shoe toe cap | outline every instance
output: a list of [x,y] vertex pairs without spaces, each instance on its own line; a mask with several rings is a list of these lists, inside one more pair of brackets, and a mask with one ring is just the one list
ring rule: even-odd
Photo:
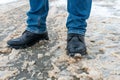
[[8,45],[13,46],[20,45],[21,44],[20,41],[21,43],[20,39],[16,38],[18,39],[12,39],[8,41],[7,42]]

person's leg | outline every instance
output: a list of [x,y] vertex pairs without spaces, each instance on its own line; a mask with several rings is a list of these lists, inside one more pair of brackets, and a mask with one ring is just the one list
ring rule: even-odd
[[83,35],[85,35],[87,23],[86,24],[86,19],[88,19],[88,16],[89,18],[91,8],[92,0],[67,0],[68,4],[68,9],[67,7],[69,14],[67,21],[67,24],[66,25],[68,29],[68,33],[75,33]]
[[48,0],[29,0],[30,2],[30,11],[27,13],[28,17],[27,23],[28,25],[26,30],[27,30],[34,33],[39,33],[37,34],[42,33],[46,31],[46,19],[48,12],[49,9]]
[[49,38],[48,39],[48,34],[46,28],[46,19],[48,12],[49,9],[48,4],[48,0],[29,0],[30,2],[30,11],[26,14],[28,15],[28,19],[27,21],[28,25],[26,29],[20,37],[13,39],[9,40],[7,43],[9,46],[16,49],[25,48],[33,45],[37,42],[41,40],[48,40]]
[[68,4],[68,10],[69,14],[66,25],[68,30],[67,45],[67,51],[68,55],[69,55],[74,57],[76,53],[81,53],[79,54],[83,55],[87,54],[86,49],[85,40],[84,42],[84,37],[86,30],[87,23],[86,22],[86,18],[87,20],[90,14],[92,1],[93,0],[67,0]]

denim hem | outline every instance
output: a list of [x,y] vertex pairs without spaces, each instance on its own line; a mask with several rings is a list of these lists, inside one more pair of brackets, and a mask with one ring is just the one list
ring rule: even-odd
[[67,34],[72,33],[79,34],[85,36],[85,32],[83,32],[79,30],[72,30],[67,32],[69,33]]
[[47,30],[36,29],[34,30],[28,27],[27,26],[26,30],[31,32],[34,33],[39,34],[47,32]]

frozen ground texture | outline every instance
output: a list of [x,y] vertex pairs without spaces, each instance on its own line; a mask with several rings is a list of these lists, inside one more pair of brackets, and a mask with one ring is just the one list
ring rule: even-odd
[[[0,5],[0,11],[1,9],[0,16],[0,41],[1,39],[0,46],[0,80],[120,80],[120,30],[120,1],[118,0],[94,0],[93,2],[93,6],[91,15],[89,21],[88,19],[88,24],[86,36],[86,42],[88,50],[89,57],[85,57],[81,59],[74,59],[67,56],[66,53],[65,49],[66,45],[66,36],[67,31],[65,27],[65,24],[67,16],[68,15],[66,11],[66,0],[51,0],[50,3],[50,10],[47,21],[48,28],[50,39],[51,40],[47,41],[40,42],[34,46],[29,48],[20,50],[10,49],[6,47],[6,41],[10,39],[11,38],[19,36],[24,30],[26,26],[26,25],[25,21],[27,17],[24,13],[29,9],[28,6],[27,1],[21,0],[21,2],[12,3],[7,5],[7,6],[2,5]],[[21,5],[22,1],[25,3]],[[5,8],[9,6],[11,8]],[[16,8],[15,6],[16,3]]]
[[4,4],[9,3],[17,0],[0,0],[0,4]]

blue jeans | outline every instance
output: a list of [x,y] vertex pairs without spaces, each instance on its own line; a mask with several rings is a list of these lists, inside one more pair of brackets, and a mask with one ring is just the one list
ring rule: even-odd
[[[69,14],[66,25],[68,30],[68,33],[74,33],[78,34],[85,35],[87,23],[86,24],[86,19],[88,19],[90,14],[91,8],[92,0],[67,0],[68,4],[67,9],[69,13]],[[30,4],[30,11],[27,13],[28,17],[27,22],[28,26],[27,24],[27,29],[25,29],[31,32],[39,34],[44,32],[47,31],[46,26],[46,18],[48,14],[49,8],[49,4],[48,0],[29,0]]]

